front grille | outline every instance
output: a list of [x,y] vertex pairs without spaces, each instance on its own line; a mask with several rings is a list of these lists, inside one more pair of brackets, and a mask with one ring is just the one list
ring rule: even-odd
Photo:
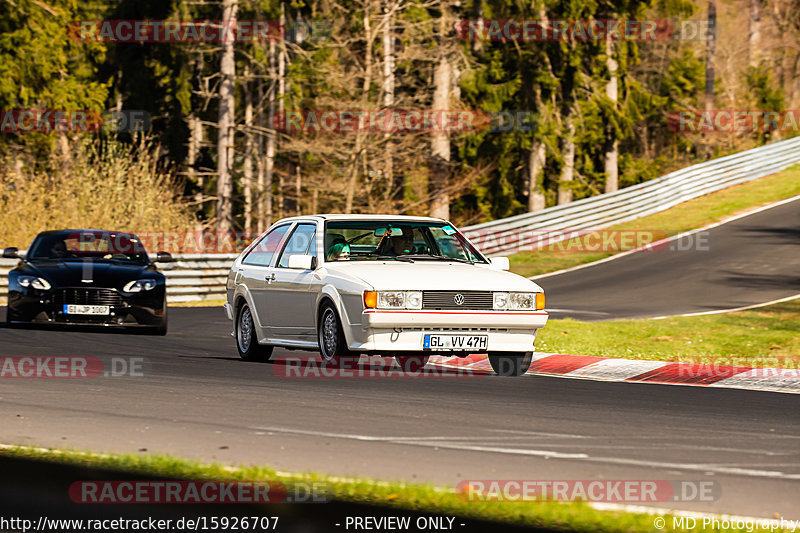
[[116,306],[122,304],[122,297],[118,292],[112,289],[69,288],[57,290],[54,295],[54,303],[57,305],[71,304],[84,305],[103,305]]
[[[457,310],[461,309],[466,310],[493,310],[493,295],[491,291],[423,291],[423,309]],[[464,299],[460,306],[457,302],[459,294]]]

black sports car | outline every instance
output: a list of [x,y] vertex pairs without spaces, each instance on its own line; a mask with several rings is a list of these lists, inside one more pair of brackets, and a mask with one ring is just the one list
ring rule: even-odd
[[[68,325],[143,328],[154,334],[165,335],[167,331],[167,314],[165,278],[155,267],[140,240],[134,235],[120,232],[96,230],[59,230],[43,232],[36,236],[23,258],[17,248],[4,248],[3,257],[22,259],[8,274],[8,298],[7,325],[26,324]],[[158,252],[156,262],[168,262],[173,259],[169,253]]]

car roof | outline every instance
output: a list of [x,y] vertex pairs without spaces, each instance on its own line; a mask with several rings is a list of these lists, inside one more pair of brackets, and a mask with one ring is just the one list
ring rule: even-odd
[[421,216],[398,215],[390,214],[348,214],[334,213],[332,214],[319,214],[291,217],[282,219],[277,222],[304,220],[314,219],[319,220],[400,220],[417,221],[440,222],[446,221],[444,219]]
[[63,234],[68,235],[74,233],[84,233],[106,234],[127,235],[134,236],[132,232],[112,230],[100,229],[59,229],[57,230],[48,230],[40,232],[37,236],[40,235],[50,235]]

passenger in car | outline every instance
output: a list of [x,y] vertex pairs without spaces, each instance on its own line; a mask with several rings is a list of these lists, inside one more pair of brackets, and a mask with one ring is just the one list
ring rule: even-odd
[[327,261],[331,261],[348,260],[350,255],[350,246],[345,242],[337,242],[332,245],[329,249],[327,255]]

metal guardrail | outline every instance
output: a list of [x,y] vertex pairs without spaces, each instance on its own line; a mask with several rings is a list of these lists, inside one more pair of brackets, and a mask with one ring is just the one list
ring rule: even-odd
[[[468,238],[484,252],[490,255],[503,255],[534,248],[541,233],[574,232],[599,229],[659,212],[696,197],[774,173],[800,161],[800,136],[688,167],[649,181],[610,193],[579,200],[565,205],[551,207],[535,212],[462,228]],[[548,242],[558,242],[558,237],[549,239]]]
[[[653,180],[617,191],[534,212],[463,228],[468,237],[488,255],[501,255],[532,248],[538,241],[537,236],[543,232],[572,232],[598,229],[658,212],[693,198],[774,173],[800,161],[800,136],[682,169]],[[168,300],[173,303],[220,299],[225,297],[225,285],[229,267],[238,254],[175,254],[175,262],[158,265],[167,278]],[[0,303],[4,303],[7,292],[7,273],[18,260],[0,258]]]

